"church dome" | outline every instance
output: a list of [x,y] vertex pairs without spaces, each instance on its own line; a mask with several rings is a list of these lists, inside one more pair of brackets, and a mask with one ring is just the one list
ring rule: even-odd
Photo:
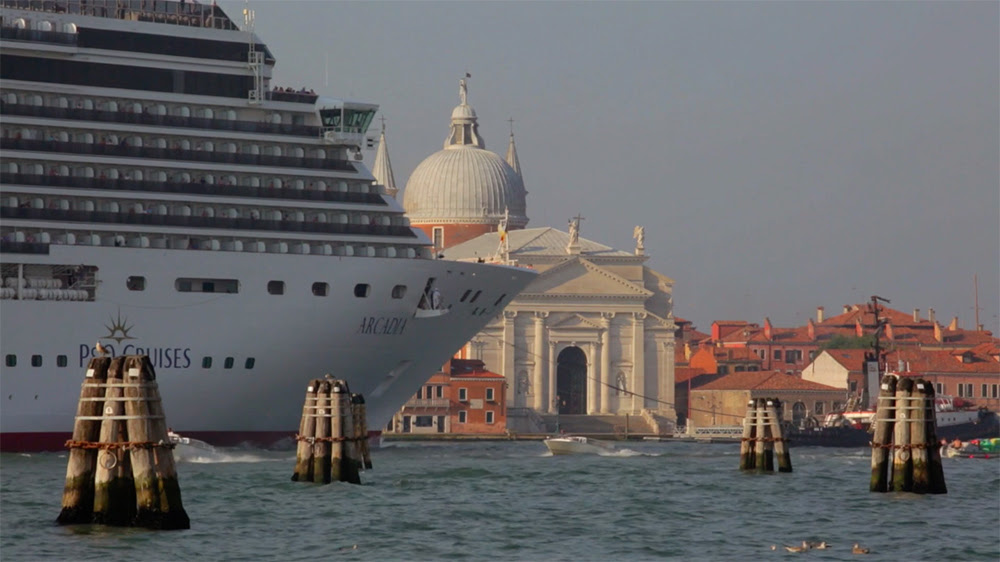
[[521,176],[510,164],[498,155],[485,149],[485,144],[479,134],[476,112],[467,102],[466,83],[463,79],[460,83],[461,104],[452,111],[450,133],[441,150],[431,155],[419,164],[407,181],[403,197],[403,206],[412,223],[497,224],[509,211],[508,228],[522,227],[527,224],[526,209],[526,193]]
[[508,209],[510,214],[510,226],[522,226],[527,223],[523,183],[520,177],[511,166],[495,153],[476,147],[470,146],[458,149],[444,149],[426,158],[412,173],[406,185],[403,204],[407,214],[414,223],[426,222],[459,223],[498,223]]

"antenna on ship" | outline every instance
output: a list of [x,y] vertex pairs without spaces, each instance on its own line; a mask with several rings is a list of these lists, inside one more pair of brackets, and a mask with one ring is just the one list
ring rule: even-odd
[[246,0],[246,6],[243,11],[245,27],[248,37],[248,66],[252,73],[254,82],[253,87],[248,93],[248,105],[258,105],[262,103],[263,99],[263,80],[264,60],[263,53],[256,50],[256,45],[254,37],[254,12],[249,6],[249,0]]

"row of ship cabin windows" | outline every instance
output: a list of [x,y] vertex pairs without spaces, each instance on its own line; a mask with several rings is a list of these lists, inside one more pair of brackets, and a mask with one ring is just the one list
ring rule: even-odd
[[[233,279],[176,278],[174,285],[177,292],[215,293],[237,294],[240,290],[240,281]],[[146,278],[142,276],[131,276],[126,279],[126,287],[132,291],[146,291]],[[284,281],[272,280],[267,283],[267,292],[272,295],[281,295],[285,294],[286,285]],[[327,297],[330,293],[330,284],[325,282],[316,282],[312,284],[311,291],[314,296]],[[371,293],[371,285],[364,283],[357,283],[353,289],[354,296],[358,298],[368,298]],[[407,290],[406,285],[395,285],[390,292],[392,299],[401,299],[405,297]]]
[[140,214],[167,216],[238,219],[243,218],[254,220],[260,220],[341,224],[351,224],[365,226],[405,226],[405,218],[401,216],[395,219],[388,214],[376,213],[357,213],[290,210],[269,208],[237,207],[192,206],[185,204],[177,204],[169,205],[157,202],[128,202],[122,203],[118,201],[49,197],[35,197],[23,194],[4,196],[3,206],[9,207],[71,211]]
[[317,191],[334,191],[342,193],[381,193],[380,187],[364,182],[348,182],[344,180],[329,183],[324,180],[312,178],[246,176],[203,174],[195,174],[185,171],[146,169],[95,168],[91,166],[70,167],[65,165],[52,165],[44,166],[38,163],[6,161],[1,165],[0,170],[6,173],[45,176],[75,177],[90,179],[96,178],[100,179],[182,183],[198,183],[206,185],[253,187]]
[[[35,354],[30,357],[30,363],[32,367],[43,367],[43,355]],[[5,363],[6,367],[17,367],[17,354],[7,354],[5,357]],[[68,356],[64,355],[57,355],[56,360],[57,367],[64,368],[68,366]],[[223,362],[223,369],[233,369],[235,365],[235,357],[226,357]],[[244,368],[248,370],[253,369],[255,365],[255,357],[247,357],[244,363]],[[207,356],[202,358],[202,368],[209,369],[212,367],[213,361],[212,357]]]
[[[42,140],[88,144],[115,145],[123,147],[191,150],[224,154],[244,154],[254,156],[260,155],[280,157],[285,156],[303,158],[308,155],[304,146],[285,144],[263,145],[251,143],[243,144],[221,139],[199,140],[193,141],[186,137],[168,137],[112,134],[98,135],[83,130],[10,128],[5,130],[5,136],[9,138],[28,140]],[[325,159],[327,155],[326,149],[309,147],[308,158]]]
[[[158,116],[171,116],[185,118],[195,117],[205,119],[216,119],[230,121],[237,121],[238,115],[234,109],[203,106],[191,106],[156,103],[145,103],[135,100],[123,100],[80,98],[60,96],[44,97],[37,93],[8,91],[0,95],[0,100],[7,104],[19,104],[62,109],[74,109],[143,114]],[[305,115],[275,112],[258,112],[256,121],[271,124],[284,124],[301,125],[305,123]]]
[[406,258],[414,258],[418,255],[425,256],[428,250],[411,247],[400,247],[381,245],[363,245],[292,242],[283,241],[266,243],[258,240],[231,240],[205,239],[199,240],[181,236],[170,237],[166,235],[151,237],[143,235],[126,237],[114,234],[104,236],[92,233],[75,233],[71,232],[52,234],[45,231],[36,232],[15,231],[3,234],[4,242],[92,246],[107,246],[139,248],[198,250],[307,255]]

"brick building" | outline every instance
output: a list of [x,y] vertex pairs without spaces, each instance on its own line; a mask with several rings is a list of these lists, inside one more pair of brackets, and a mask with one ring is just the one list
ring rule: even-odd
[[401,409],[393,418],[387,433],[423,434],[502,434],[506,432],[506,383],[502,375],[485,370],[482,361],[465,359],[451,359],[441,371],[432,376]]
[[726,375],[691,390],[690,422],[697,427],[732,426],[741,424],[746,412],[748,400],[756,398],[777,398],[784,403],[784,421],[797,421],[809,416],[820,417],[843,406],[846,401],[846,392],[842,389],[806,380],[777,371],[759,371],[734,373]]

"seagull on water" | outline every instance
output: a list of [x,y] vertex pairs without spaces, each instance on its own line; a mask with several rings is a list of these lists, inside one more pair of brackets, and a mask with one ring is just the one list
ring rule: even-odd
[[817,549],[827,549],[831,546],[825,541],[822,541],[817,543],[815,542],[810,542],[809,544],[810,548]]
[[803,541],[801,546],[795,546],[783,545],[787,551],[795,553],[799,553],[807,551],[811,548],[809,544],[805,541]]
[[852,554],[868,554],[871,550],[867,547],[863,547],[858,543],[854,543],[852,550]]

